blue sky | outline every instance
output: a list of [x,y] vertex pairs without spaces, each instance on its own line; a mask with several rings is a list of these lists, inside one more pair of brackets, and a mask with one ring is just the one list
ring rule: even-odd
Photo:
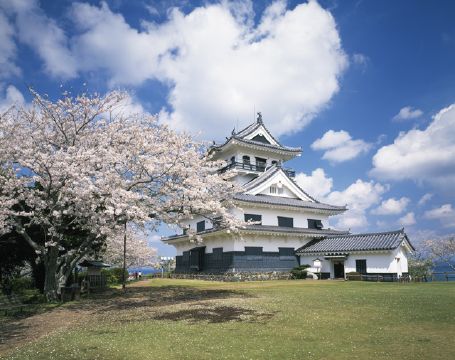
[[[333,226],[360,231],[380,231],[404,227],[414,241],[455,233],[455,105],[455,29],[453,1],[321,1],[317,3],[244,1],[138,1],[76,2],[64,1],[0,0],[0,109],[14,102],[29,102],[28,85],[56,99],[63,90],[101,92],[119,88],[131,91],[133,107],[159,115],[160,119],[179,130],[190,131],[205,139],[223,140],[233,127],[241,127],[252,121],[254,109],[262,111],[265,123],[286,145],[303,147],[303,156],[288,163],[298,171],[297,181],[322,201],[345,204],[351,209],[344,217],[332,220]],[[155,237],[153,243],[163,255],[173,255],[173,248],[158,243]]]

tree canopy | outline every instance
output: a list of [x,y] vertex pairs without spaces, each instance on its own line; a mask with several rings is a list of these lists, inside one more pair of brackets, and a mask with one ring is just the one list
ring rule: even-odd
[[[82,95],[75,97],[66,95],[55,102],[32,91],[34,99],[31,105],[13,108],[0,116],[0,233],[5,234],[14,230],[34,250],[46,269],[45,291],[49,301],[56,298],[59,287],[63,285],[77,262],[94,248],[104,243],[105,239],[116,235],[124,222],[140,224],[148,223],[152,228],[162,222],[176,224],[194,214],[222,217],[223,225],[234,231],[239,224],[229,210],[233,205],[231,198],[238,190],[235,184],[226,181],[232,174],[216,172],[222,163],[210,160],[204,144],[194,141],[188,134],[178,133],[159,123],[154,116],[128,112],[128,94],[114,91],[104,95]],[[34,225],[43,230],[44,242],[37,241],[30,232]],[[76,244],[71,239],[71,231],[86,233],[82,240]]]

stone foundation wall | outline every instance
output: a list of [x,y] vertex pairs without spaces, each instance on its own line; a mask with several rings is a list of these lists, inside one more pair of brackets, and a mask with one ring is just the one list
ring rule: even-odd
[[170,274],[170,278],[179,279],[192,279],[212,281],[237,282],[246,281],[254,281],[277,280],[290,280],[292,275],[288,272],[263,272],[259,273],[245,272],[243,273],[236,273],[214,274],[207,274],[185,273],[176,273]]

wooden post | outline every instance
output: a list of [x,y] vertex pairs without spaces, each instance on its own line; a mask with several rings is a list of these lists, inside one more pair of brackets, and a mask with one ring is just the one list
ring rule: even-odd
[[125,219],[124,229],[124,233],[123,250],[123,263],[122,282],[122,287],[123,291],[126,291],[126,274],[125,276],[126,270],[126,249],[127,231],[127,223]]
[[445,272],[446,281],[449,281],[449,277],[447,272]]

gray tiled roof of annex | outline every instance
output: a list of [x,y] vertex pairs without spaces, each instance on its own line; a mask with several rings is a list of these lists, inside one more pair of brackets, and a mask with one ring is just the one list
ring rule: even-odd
[[340,252],[359,251],[390,250],[395,249],[402,243],[403,239],[406,239],[411,247],[412,247],[403,229],[400,230],[387,232],[358,234],[328,236],[320,240],[313,240],[295,251],[299,254],[310,253]]

